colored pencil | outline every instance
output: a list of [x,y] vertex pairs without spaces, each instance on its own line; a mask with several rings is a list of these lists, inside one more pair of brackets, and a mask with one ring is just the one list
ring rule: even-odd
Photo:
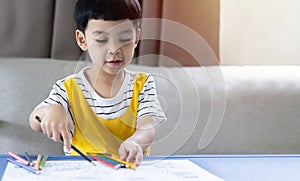
[[95,166],[96,166],[95,163],[91,162],[93,161],[85,155],[77,148],[73,145],[71,143],[71,148],[80,155],[86,160],[93,164]]
[[35,164],[33,163],[31,158],[27,152],[25,152],[25,156],[28,162],[28,165],[33,166]]
[[42,157],[41,153],[40,155],[39,153],[34,167],[36,170],[40,170],[40,165]]
[[40,171],[35,170],[33,167],[25,165],[24,164],[17,161],[13,159],[9,158],[7,158],[8,161],[15,165],[28,171],[35,174],[40,174]]
[[48,155],[44,155],[41,162],[40,167],[40,169],[44,168],[46,161],[48,157]]
[[101,154],[97,154],[97,157],[104,160],[117,166],[120,168],[126,168],[124,164],[116,161],[112,159]]
[[116,155],[112,155],[111,159],[115,160],[116,161],[124,164],[125,166],[130,168],[134,170],[136,169],[136,165],[133,163],[127,162],[119,159]]
[[116,165],[106,161],[106,160],[100,158],[96,156],[92,156],[93,159],[99,162],[100,162],[105,165],[114,169],[117,169],[121,167],[118,165]]
[[[96,166],[92,161],[92,160],[85,155],[77,148],[73,145],[71,143],[71,148],[86,160],[88,161],[95,166]],[[42,121],[42,120],[39,116],[35,116],[35,118],[40,124]],[[61,140],[62,141],[63,141],[62,137]]]
[[8,156],[9,155],[15,159],[19,162],[25,165],[29,165],[29,162],[19,156],[12,152],[8,152]]

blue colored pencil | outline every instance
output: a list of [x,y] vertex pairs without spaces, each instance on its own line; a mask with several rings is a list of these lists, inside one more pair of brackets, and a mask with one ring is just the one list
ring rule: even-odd
[[26,170],[30,172],[38,175],[39,173],[40,175],[40,171],[35,170],[33,167],[25,165],[11,158],[7,158],[8,161],[17,166]]
[[33,163],[31,158],[27,152],[25,152],[25,156],[28,162],[28,165],[33,166],[34,166],[34,163]]

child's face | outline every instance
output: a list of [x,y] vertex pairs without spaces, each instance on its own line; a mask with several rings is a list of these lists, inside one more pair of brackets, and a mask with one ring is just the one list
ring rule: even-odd
[[94,20],[89,20],[85,33],[85,35],[77,29],[76,36],[77,42],[81,49],[85,51],[88,50],[88,51],[93,63],[98,69],[110,74],[116,74],[120,72],[124,67],[130,63],[133,57],[134,53],[134,49],[136,48],[139,38],[140,34],[140,29],[136,30],[136,28],[130,20],[106,21],[100,19],[98,20],[92,19]]

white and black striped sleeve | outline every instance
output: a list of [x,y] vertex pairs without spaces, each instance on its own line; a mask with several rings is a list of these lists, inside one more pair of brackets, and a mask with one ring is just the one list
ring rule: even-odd
[[66,91],[63,85],[64,81],[65,80],[58,80],[53,86],[51,91],[50,92],[48,97],[36,107],[36,109],[40,107],[56,104],[58,104],[62,105],[70,117],[73,123],[75,123],[74,122],[70,107],[66,92]]
[[159,124],[166,120],[166,117],[164,113],[160,104],[156,90],[155,82],[153,76],[150,74],[149,74],[142,90],[139,96],[139,102],[137,118],[138,119],[145,116],[151,115],[155,116],[158,123]]

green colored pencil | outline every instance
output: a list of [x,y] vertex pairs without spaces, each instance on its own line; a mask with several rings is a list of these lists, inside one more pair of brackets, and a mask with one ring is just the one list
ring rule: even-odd
[[45,165],[46,161],[48,157],[48,155],[44,155],[40,165],[40,169],[42,169]]

